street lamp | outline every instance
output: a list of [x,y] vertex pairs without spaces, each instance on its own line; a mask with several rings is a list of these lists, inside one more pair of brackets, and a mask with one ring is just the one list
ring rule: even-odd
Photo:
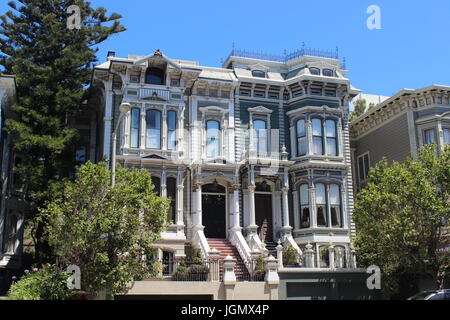
[[116,160],[116,154],[117,132],[122,119],[126,113],[127,114],[130,110],[132,106],[128,103],[122,103],[119,108],[120,113],[116,123],[115,123],[113,132],[112,143],[111,169],[112,172],[111,177],[111,186],[113,187],[115,186],[115,182]]

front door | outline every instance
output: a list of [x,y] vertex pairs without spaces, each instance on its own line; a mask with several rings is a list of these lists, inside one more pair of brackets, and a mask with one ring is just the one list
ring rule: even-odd
[[258,226],[258,234],[262,242],[273,242],[272,213],[272,194],[255,194],[255,215],[256,223]]
[[225,198],[225,194],[202,194],[202,222],[205,227],[204,231],[207,238],[226,238],[226,224],[225,213],[226,209]]

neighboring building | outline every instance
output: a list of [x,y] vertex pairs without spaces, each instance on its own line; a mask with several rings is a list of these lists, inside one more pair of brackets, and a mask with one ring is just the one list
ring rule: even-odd
[[21,188],[23,187],[18,176],[12,170],[13,165],[20,162],[20,157],[14,154],[11,147],[11,142],[14,137],[3,130],[6,117],[7,118],[13,117],[12,106],[16,99],[16,81],[14,76],[0,74],[0,87],[1,127],[0,134],[1,162],[0,182],[1,188],[0,211],[0,290],[4,289],[12,274],[14,274],[21,266],[22,240],[24,212],[24,202],[22,198]]
[[357,100],[366,100],[367,112],[371,104],[372,105],[375,106],[381,103],[389,98],[388,96],[377,95],[371,94],[359,93],[350,103],[350,111],[354,111],[354,105]]
[[365,185],[369,170],[384,157],[389,161],[405,161],[408,157],[415,158],[420,147],[427,144],[436,143],[442,148],[446,144],[450,144],[450,86],[433,85],[428,87],[416,90],[408,89],[403,90],[369,110],[350,123],[351,141],[355,187],[357,191]]
[[92,141],[96,141],[97,149],[91,147],[88,159],[96,161],[104,157],[111,159],[112,134],[123,103],[129,103],[132,107],[118,127],[117,160],[124,167],[145,169],[151,171],[158,194],[171,198],[172,203],[168,218],[172,223],[156,245],[162,258],[180,259],[185,256],[185,244],[200,248],[203,258],[209,258],[216,248],[223,255],[229,254],[248,268],[255,255],[275,254],[277,240],[285,247],[293,246],[303,260],[306,244],[311,243],[314,254],[311,267],[329,267],[335,263],[328,260],[329,246],[334,244],[339,268],[351,267],[353,257],[349,239],[355,232],[352,216],[353,190],[348,125],[349,103],[360,91],[352,87],[335,53],[301,50],[286,56],[271,56],[233,50],[221,68],[201,66],[194,62],[167,58],[159,50],[147,56],[115,57],[114,52],[109,52],[107,61],[95,67],[91,88],[92,94],[88,105],[97,112]]

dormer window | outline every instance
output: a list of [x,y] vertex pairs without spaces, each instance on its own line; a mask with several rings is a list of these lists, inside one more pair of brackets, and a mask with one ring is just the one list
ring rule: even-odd
[[334,73],[333,70],[329,69],[325,69],[321,72],[323,72],[323,76],[332,77],[334,77]]
[[165,71],[162,69],[153,67],[149,67],[146,71],[145,78],[145,82],[146,84],[163,85],[165,84]]
[[264,71],[258,70],[253,70],[252,72],[252,76],[255,77],[264,78],[266,77],[266,73]]
[[320,75],[320,69],[316,68],[309,68],[311,74],[314,75]]

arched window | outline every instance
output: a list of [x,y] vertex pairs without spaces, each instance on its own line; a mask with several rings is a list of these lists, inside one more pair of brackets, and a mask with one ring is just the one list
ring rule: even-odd
[[140,109],[138,108],[132,108],[131,111],[131,115],[130,136],[130,147],[133,148],[138,148],[139,146],[139,140],[140,120]]
[[321,227],[325,227],[328,225],[327,222],[327,209],[326,211],[327,205],[326,196],[325,185],[323,184],[316,184],[316,197],[317,215],[316,213],[317,219],[317,226]]
[[267,145],[267,128],[266,121],[262,120],[255,120],[253,123],[254,128],[255,132],[255,146],[258,153],[266,153],[268,150]]
[[310,215],[309,200],[309,196],[308,185],[303,183],[300,187],[300,228],[309,228],[310,226]]
[[334,75],[334,74],[333,70],[329,69],[323,69],[322,74],[323,72],[323,76],[333,77]]
[[299,119],[296,124],[297,144],[297,156],[301,156],[306,155],[307,151],[307,139],[306,135],[305,120],[303,119]]
[[163,69],[152,67],[148,68],[147,68],[145,76],[145,83],[147,84],[164,85],[165,83],[165,72]]
[[155,149],[161,149],[161,112],[157,110],[147,110],[146,115],[146,123],[147,137],[146,148]]
[[326,120],[326,134],[327,154],[329,156],[337,156],[338,154],[337,134],[336,123],[334,120]]
[[167,116],[168,139],[168,150],[174,150],[176,147],[176,138],[177,118],[177,113],[174,111],[168,111]]
[[14,254],[16,250],[17,234],[18,230],[17,226],[18,222],[17,217],[16,215],[11,215],[9,219],[9,233],[7,247],[7,251],[8,253],[12,253]]
[[220,123],[214,120],[210,120],[206,122],[206,149],[207,157],[210,158],[218,157],[220,154]]
[[153,191],[156,195],[160,196],[161,194],[161,179],[159,177],[155,176],[152,175],[151,178],[152,183],[154,187]]
[[320,69],[316,68],[309,68],[311,74],[314,75],[320,75]]
[[331,184],[330,187],[329,192],[330,212],[331,226],[334,227],[342,227],[341,210],[341,202],[340,189],[339,185],[335,184]]
[[319,267],[322,268],[328,268],[330,264],[329,263],[329,246],[327,245],[321,245],[319,249],[319,253],[320,263]]
[[167,197],[169,198],[170,202],[169,212],[168,213],[167,218],[170,223],[175,223],[176,211],[176,193],[177,187],[176,178],[172,177],[168,177],[167,180]]
[[266,77],[266,73],[264,71],[258,70],[253,70],[252,72],[252,76],[255,77],[265,78]]
[[312,123],[313,147],[313,153],[316,155],[323,155],[323,130],[322,121],[323,120],[315,118],[317,119],[312,119]]

